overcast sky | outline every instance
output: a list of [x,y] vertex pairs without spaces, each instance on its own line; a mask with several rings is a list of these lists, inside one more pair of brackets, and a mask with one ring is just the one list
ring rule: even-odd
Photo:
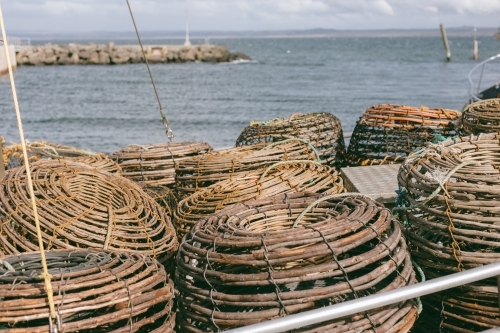
[[[339,29],[390,29],[435,28],[442,22],[447,27],[471,26],[484,27],[498,27],[500,23],[500,0],[188,0],[190,30],[198,31],[215,30],[231,31],[252,30],[288,30],[318,28]],[[0,0],[7,28],[12,31],[77,32],[106,31],[129,31],[133,29],[125,0]],[[184,30],[185,0],[130,0],[140,30],[146,31],[157,30],[177,31]]]

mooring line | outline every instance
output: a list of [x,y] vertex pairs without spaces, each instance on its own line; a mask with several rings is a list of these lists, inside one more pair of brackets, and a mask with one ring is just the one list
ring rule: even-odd
[[144,49],[136,23],[133,14],[129,1],[130,0],[126,0],[127,4],[132,20],[135,30],[141,49],[148,71],[153,87],[159,106],[159,111],[162,118],[163,125],[165,126],[167,137],[171,141],[174,136],[173,132],[170,127],[169,122],[167,118],[164,113],[160,98],[154,80],[147,58]]
[[33,209],[36,230],[37,232],[38,244],[40,252],[43,271],[40,277],[44,279],[45,286],[49,305],[50,313],[49,326],[52,328],[55,322],[57,325],[57,319],[54,302],[51,281],[51,276],[48,271],[41,231],[32,180],[26,144],[21,117],[17,95],[12,69],[7,37],[6,35],[2,11],[0,6],[0,23],[6,56],[10,81],[19,131],[23,153],[25,167],[26,169],[26,176]]

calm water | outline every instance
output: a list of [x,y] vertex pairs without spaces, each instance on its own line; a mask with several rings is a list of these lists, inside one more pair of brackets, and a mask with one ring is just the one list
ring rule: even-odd
[[[468,97],[468,72],[477,63],[471,60],[472,39],[463,37],[450,38],[453,59],[449,64],[444,61],[444,49],[440,38],[428,37],[392,38],[316,38],[262,39],[212,39],[213,44],[227,44],[230,50],[244,52],[254,58],[255,62],[232,64],[156,64],[152,69],[164,107],[174,132],[176,141],[204,140],[216,147],[232,146],[241,130],[252,120],[265,120],[277,117],[284,117],[296,112],[328,111],[340,118],[345,132],[352,131],[356,121],[366,108],[377,103],[397,103],[409,105],[461,109]],[[97,151],[112,152],[128,144],[155,143],[167,140],[161,122],[155,97],[144,64],[115,66],[91,66],[23,67],[14,72],[24,124],[26,138],[30,140],[40,139]],[[8,141],[19,141],[8,77],[3,75],[0,79],[0,133]],[[500,52],[500,42],[491,37],[481,37],[480,42],[480,61]],[[156,41],[150,43],[179,43],[180,41]]]

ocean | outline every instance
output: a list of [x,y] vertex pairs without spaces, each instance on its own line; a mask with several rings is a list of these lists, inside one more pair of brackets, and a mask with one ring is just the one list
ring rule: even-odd
[[[344,132],[351,132],[362,113],[371,105],[383,103],[462,109],[468,98],[468,73],[478,62],[472,60],[472,37],[450,37],[452,61],[447,63],[441,37],[339,37],[335,38],[265,38],[211,39],[212,44],[227,45],[230,50],[247,53],[254,61],[223,64],[194,63],[176,64],[155,64],[151,67],[165,111],[175,136],[173,141],[207,141],[215,147],[232,147],[240,132],[253,120],[266,120],[299,112],[306,113],[324,111],[332,113],[341,120]],[[158,143],[167,141],[157,102],[144,64],[109,66],[60,66],[20,67],[14,72],[26,139],[31,140],[44,140],[90,150],[109,153],[130,144]],[[19,137],[8,75],[0,76],[0,134],[8,142],[19,142]],[[500,52],[500,42],[489,36],[479,38],[480,61]],[[490,81],[499,79],[500,67],[488,69],[485,73]],[[145,40],[145,44],[181,44],[182,40]],[[120,40],[117,44],[137,44],[134,40]],[[70,41],[50,41],[54,44]],[[203,43],[201,39],[192,43]]]

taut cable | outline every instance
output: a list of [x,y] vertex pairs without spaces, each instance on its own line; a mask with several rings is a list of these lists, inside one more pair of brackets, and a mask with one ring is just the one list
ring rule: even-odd
[[174,136],[173,132],[170,127],[169,122],[164,113],[163,109],[157,89],[154,80],[143,46],[138,30],[133,14],[131,7],[128,0],[126,0],[135,30],[141,49],[144,58],[148,71],[153,87],[159,106],[160,115],[161,115],[163,123],[166,129],[166,133],[169,140],[171,141]]
[[[51,282],[51,276],[48,271],[44,249],[37,209],[33,186],[26,145],[17,96],[15,84],[13,75],[7,38],[5,30],[2,11],[0,6],[0,23],[6,56],[9,75],[12,91],[15,109],[23,153],[26,170],[26,175],[34,216],[39,248],[40,252],[43,271],[40,277],[44,279],[50,311],[50,317],[54,320],[56,319],[56,315],[53,296],[53,292]],[[54,322],[50,321],[52,327]]]

